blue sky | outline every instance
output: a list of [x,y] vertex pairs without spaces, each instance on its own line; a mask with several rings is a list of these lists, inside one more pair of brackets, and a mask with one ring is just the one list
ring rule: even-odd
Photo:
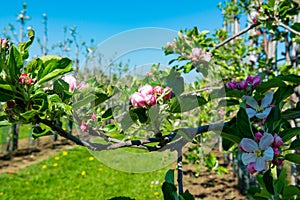
[[[80,1],[58,0],[26,0],[27,5],[28,14],[32,19],[26,22],[26,26],[31,26],[36,32],[37,37],[43,37],[42,14],[46,13],[48,17],[48,34],[49,42],[48,49],[52,44],[63,40],[63,30],[64,26],[70,27],[76,25],[79,34],[78,41],[89,41],[92,37],[95,41],[96,45],[115,35],[132,29],[147,27],[155,27],[171,29],[177,31],[181,29],[197,27],[201,30],[208,30],[213,31],[222,25],[222,18],[220,10],[217,7],[217,3],[221,0],[208,0],[174,1],[161,1],[156,0],[148,1],[133,0],[129,1],[106,1],[88,0]],[[14,24],[17,29],[19,25],[16,21],[17,14],[21,11],[23,1],[17,0],[12,0],[4,2],[0,14],[0,31],[10,23]],[[33,49],[33,54],[39,54],[40,52],[35,42]]]
[[[64,26],[71,26],[76,25],[81,37],[86,40],[90,38],[94,38],[96,42],[100,42],[109,37],[120,32],[135,28],[148,27],[155,27],[168,28],[176,30],[197,26],[201,29],[213,30],[221,25],[221,16],[220,12],[216,6],[219,0],[212,0],[206,1],[202,0],[182,1],[160,1],[156,0],[148,1],[138,1],[134,0],[128,1],[105,1],[89,0],[79,1],[57,0],[27,0],[28,8],[28,14],[32,18],[26,25],[31,26],[35,29],[38,35],[42,35],[42,13],[48,14],[49,35],[49,40],[61,39]],[[16,21],[16,17],[22,8],[23,1],[17,0],[11,0],[1,4],[3,5],[0,14],[0,26],[1,30],[10,23],[17,25]]]

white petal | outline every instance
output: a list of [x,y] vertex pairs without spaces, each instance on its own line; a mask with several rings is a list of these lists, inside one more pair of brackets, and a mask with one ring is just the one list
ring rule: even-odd
[[256,100],[251,96],[243,96],[243,100],[246,100],[246,104],[250,106],[255,109],[259,108],[258,107],[258,104]]
[[244,151],[245,149],[245,151],[250,153],[251,152],[255,152],[253,151],[258,149],[258,144],[252,139],[247,138],[243,138],[241,142],[240,143],[241,146]]
[[251,108],[246,108],[246,112],[247,112],[249,118],[251,118],[255,116],[257,112],[253,109]]
[[268,92],[262,100],[261,104],[263,108],[265,108],[269,106],[272,102],[274,93],[273,92],[269,92],[269,94]]
[[264,133],[264,134],[261,139],[259,143],[259,148],[263,150],[266,150],[269,146],[270,148],[270,146],[273,142],[274,141],[274,137],[269,133]]
[[256,116],[257,118],[262,119],[267,118],[270,113],[272,109],[270,106],[269,108],[267,108],[261,113],[257,113]]
[[258,171],[264,171],[262,170],[266,169],[266,162],[264,158],[263,157],[259,157],[259,159],[258,157],[255,163],[254,168],[254,169]]
[[273,160],[274,156],[274,152],[272,148],[270,147],[268,147],[264,152],[263,154],[263,158],[266,160]]
[[253,153],[243,153],[242,158],[242,162],[245,164],[243,165],[247,165],[252,162],[255,162],[257,158],[255,154]]

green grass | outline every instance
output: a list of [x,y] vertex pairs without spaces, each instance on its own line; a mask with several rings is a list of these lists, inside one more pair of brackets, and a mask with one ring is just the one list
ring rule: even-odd
[[[31,125],[29,124],[25,124],[23,125],[19,125],[19,139],[27,138],[30,137]],[[8,134],[12,134],[11,130],[9,126],[4,126],[6,127],[0,127],[0,144],[6,143],[7,142],[7,138]]]
[[22,170],[17,174],[0,174],[0,199],[14,199],[23,200],[35,199],[39,200],[54,199],[68,199],[72,200],[83,199],[95,199],[104,200],[119,196],[125,196],[140,200],[146,200],[164,199],[161,190],[161,185],[164,180],[164,176],[167,170],[165,169],[152,172],[135,174],[122,172],[114,170],[102,164],[96,159],[83,147],[77,147],[67,151],[61,152],[55,156],[34,165],[32,165]]

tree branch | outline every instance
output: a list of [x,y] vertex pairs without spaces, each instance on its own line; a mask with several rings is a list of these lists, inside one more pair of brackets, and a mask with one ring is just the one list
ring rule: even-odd
[[291,32],[295,34],[300,35],[300,32],[293,29],[287,25],[277,20],[278,25]]
[[210,52],[211,52],[216,49],[224,45],[237,37],[243,34],[256,27],[260,25],[260,23],[254,23],[256,24],[252,24],[252,25],[247,27],[239,32],[231,36],[220,43],[215,45],[215,46],[211,48]]

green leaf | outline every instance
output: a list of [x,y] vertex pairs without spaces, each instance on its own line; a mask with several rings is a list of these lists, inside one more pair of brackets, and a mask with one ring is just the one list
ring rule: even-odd
[[164,182],[162,186],[162,190],[163,194],[165,200],[179,200],[179,198],[177,194],[177,190],[175,185],[167,182]]
[[176,96],[176,97],[171,99],[169,104],[170,106],[169,108],[171,113],[180,113],[188,111],[200,106],[206,104],[207,102],[204,98],[196,95],[182,95],[180,96]]
[[165,176],[165,182],[172,184],[174,184],[174,170],[170,170],[172,169],[168,170]]
[[141,123],[146,123],[148,120],[148,115],[146,113],[147,109],[146,109],[142,107],[139,108],[132,109],[132,111],[137,115],[138,119]]
[[277,180],[276,179],[275,190],[276,194],[281,194],[286,182],[287,173],[286,172],[286,168],[283,168]]
[[284,158],[284,159],[292,162],[298,164],[300,164],[300,154],[286,154]]
[[[300,76],[294,74],[291,74],[287,75],[283,75],[285,76],[281,75],[276,77],[278,78],[285,81],[297,84],[298,85],[300,85]],[[300,26],[300,23],[298,23],[299,24]]]
[[238,112],[237,115],[237,127],[240,133],[243,137],[252,138],[253,138],[253,134],[251,124],[245,109],[241,107]]
[[285,197],[285,199],[289,199],[286,197],[291,197],[296,195],[300,195],[300,191],[299,187],[291,185],[284,187],[283,193],[283,197]]
[[24,113],[19,114],[26,120],[29,122],[32,120],[30,119],[33,119],[38,112],[35,110],[30,110]]
[[291,128],[286,130],[279,133],[279,136],[282,138],[283,142],[286,142],[290,140],[295,136],[299,134],[300,134],[300,127],[294,127],[296,128]]
[[113,108],[109,108],[102,114],[101,118],[104,119],[108,119],[113,118]]
[[63,80],[61,79],[57,79],[59,80],[54,81],[53,86],[54,92],[58,94],[62,93],[64,90],[67,90],[68,92],[69,88],[69,84]]
[[36,138],[49,135],[53,135],[53,132],[49,129],[48,128],[44,129],[43,129],[39,126],[33,126],[32,129],[33,127],[33,132],[32,134],[34,139],[36,139]]
[[291,150],[300,150],[300,138],[298,138],[293,141],[292,142],[289,148]]
[[180,73],[175,71],[176,70],[171,70],[169,75],[166,77],[165,78],[165,85],[166,85],[171,88],[172,88],[172,92],[176,95],[180,95],[184,90],[184,80]]
[[25,67],[24,72],[24,73],[31,74],[32,79],[37,77],[39,72],[43,67],[43,63],[41,59],[39,58],[35,58],[37,59],[34,59],[28,62]]
[[138,120],[138,118],[136,114],[131,110],[130,111],[126,113],[123,117],[121,121],[121,126],[123,131],[127,130],[132,124]]
[[275,104],[275,105],[280,103],[280,102],[284,100],[294,93],[294,90],[292,86],[286,86],[282,87],[278,87],[280,88],[275,92],[273,99],[273,104]]
[[20,74],[21,74],[21,69],[23,66],[23,61],[22,57],[20,53],[16,48],[15,46],[11,46],[8,57],[8,68],[6,69],[4,69],[6,73],[9,77],[7,78],[12,82],[10,83],[16,84],[14,83],[18,82]]
[[73,110],[77,110],[83,107],[88,105],[92,102],[94,102],[96,98],[95,94],[89,93],[90,94],[86,94],[82,99],[78,100],[77,101],[73,103]]
[[268,170],[268,171],[264,173],[263,178],[264,183],[267,190],[270,194],[275,194],[274,191],[273,182],[273,178],[271,173],[271,169]]
[[43,56],[39,58],[42,60],[43,64],[43,68],[39,70],[37,84],[40,85],[44,83],[54,79],[67,73],[73,70],[72,67],[72,62],[70,59],[66,58],[61,58],[57,56]]
[[182,195],[183,199],[186,200],[194,200],[194,198],[192,194],[190,194],[190,193],[187,189]]
[[14,97],[14,93],[15,93],[14,91],[16,90],[14,86],[7,84],[0,84],[0,102],[6,102],[13,99]]
[[235,99],[221,99],[218,104],[220,104],[218,105],[224,107],[228,106],[239,105],[240,103],[240,101]]
[[283,80],[282,80],[278,78],[275,78],[271,79],[266,82],[261,83],[260,85],[256,87],[256,91],[259,93],[264,93],[268,91],[269,89],[277,87],[282,87],[286,86],[286,85]]
[[269,0],[268,3],[269,7],[272,8],[273,8],[275,4],[275,0]]
[[33,30],[32,29],[28,31],[28,33],[29,41],[20,43],[18,46],[18,49],[20,53],[22,56],[23,60],[25,60],[29,57],[29,53],[28,52],[29,48],[33,42],[34,40],[35,34]]
[[0,127],[5,126],[11,126],[11,123],[6,120],[1,120],[0,123]]

